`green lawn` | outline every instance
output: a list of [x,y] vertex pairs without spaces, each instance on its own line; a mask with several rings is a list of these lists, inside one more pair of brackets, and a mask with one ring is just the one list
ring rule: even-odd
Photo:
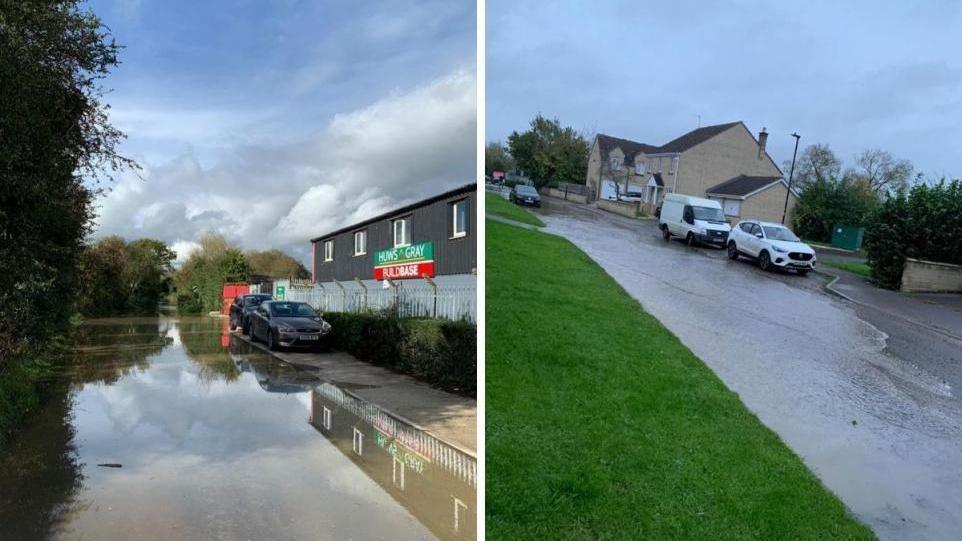
[[487,220],[486,228],[486,530],[488,539],[868,539],[873,537],[770,430],[763,426],[700,360],[649,314],[586,255],[564,239]]
[[523,208],[510,202],[495,194],[491,193],[486,193],[486,213],[494,214],[506,218],[519,222],[540,227],[544,227],[544,223],[535,215]]
[[867,264],[863,262],[842,261],[826,259],[820,261],[821,264],[840,269],[860,275],[871,279],[871,267]]

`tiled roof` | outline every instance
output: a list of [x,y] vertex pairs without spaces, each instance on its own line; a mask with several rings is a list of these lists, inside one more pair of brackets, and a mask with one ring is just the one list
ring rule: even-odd
[[657,152],[658,147],[625,139],[613,137],[603,134],[598,134],[597,137],[600,152],[603,159],[607,159],[608,154],[615,148],[620,148],[625,155],[625,166],[634,166],[634,158],[639,152],[650,153]]
[[706,194],[729,195],[739,197],[743,197],[747,195],[781,180],[781,177],[773,176],[756,176],[740,175],[714,186],[706,190]]
[[659,147],[658,152],[663,153],[678,153],[683,152],[741,123],[739,122],[728,123],[702,127],[691,131]]

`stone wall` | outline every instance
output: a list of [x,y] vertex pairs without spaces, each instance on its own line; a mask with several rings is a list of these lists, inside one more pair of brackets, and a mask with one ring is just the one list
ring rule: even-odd
[[637,202],[614,201],[610,200],[599,199],[596,204],[599,209],[631,218],[637,218],[637,212],[639,207]]
[[935,292],[962,292],[962,266],[936,262],[918,260],[910,258],[906,260],[901,283],[901,291],[912,293]]
[[567,194],[565,191],[549,187],[542,190],[543,194],[548,196],[583,204],[587,203],[587,196],[582,194],[577,194],[569,192]]

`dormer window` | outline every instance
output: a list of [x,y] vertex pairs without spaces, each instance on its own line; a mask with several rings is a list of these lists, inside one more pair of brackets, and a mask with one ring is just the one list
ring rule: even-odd
[[622,166],[622,160],[617,157],[613,156],[609,158],[610,168],[613,170],[620,170]]

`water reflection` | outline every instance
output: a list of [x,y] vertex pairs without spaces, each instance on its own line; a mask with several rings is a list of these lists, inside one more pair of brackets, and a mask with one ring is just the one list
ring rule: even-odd
[[[199,539],[204,538],[319,539],[474,539],[476,498],[474,459],[416,432],[389,422],[389,417],[308,371],[296,369],[230,336],[220,319],[163,317],[100,320],[84,325],[74,360],[51,387],[52,398],[27,423],[24,431],[11,441],[0,460],[0,539]],[[330,411],[330,431],[318,424],[318,407]],[[362,454],[353,453],[353,429],[362,432]],[[101,468],[101,463],[121,463],[122,468]]]

